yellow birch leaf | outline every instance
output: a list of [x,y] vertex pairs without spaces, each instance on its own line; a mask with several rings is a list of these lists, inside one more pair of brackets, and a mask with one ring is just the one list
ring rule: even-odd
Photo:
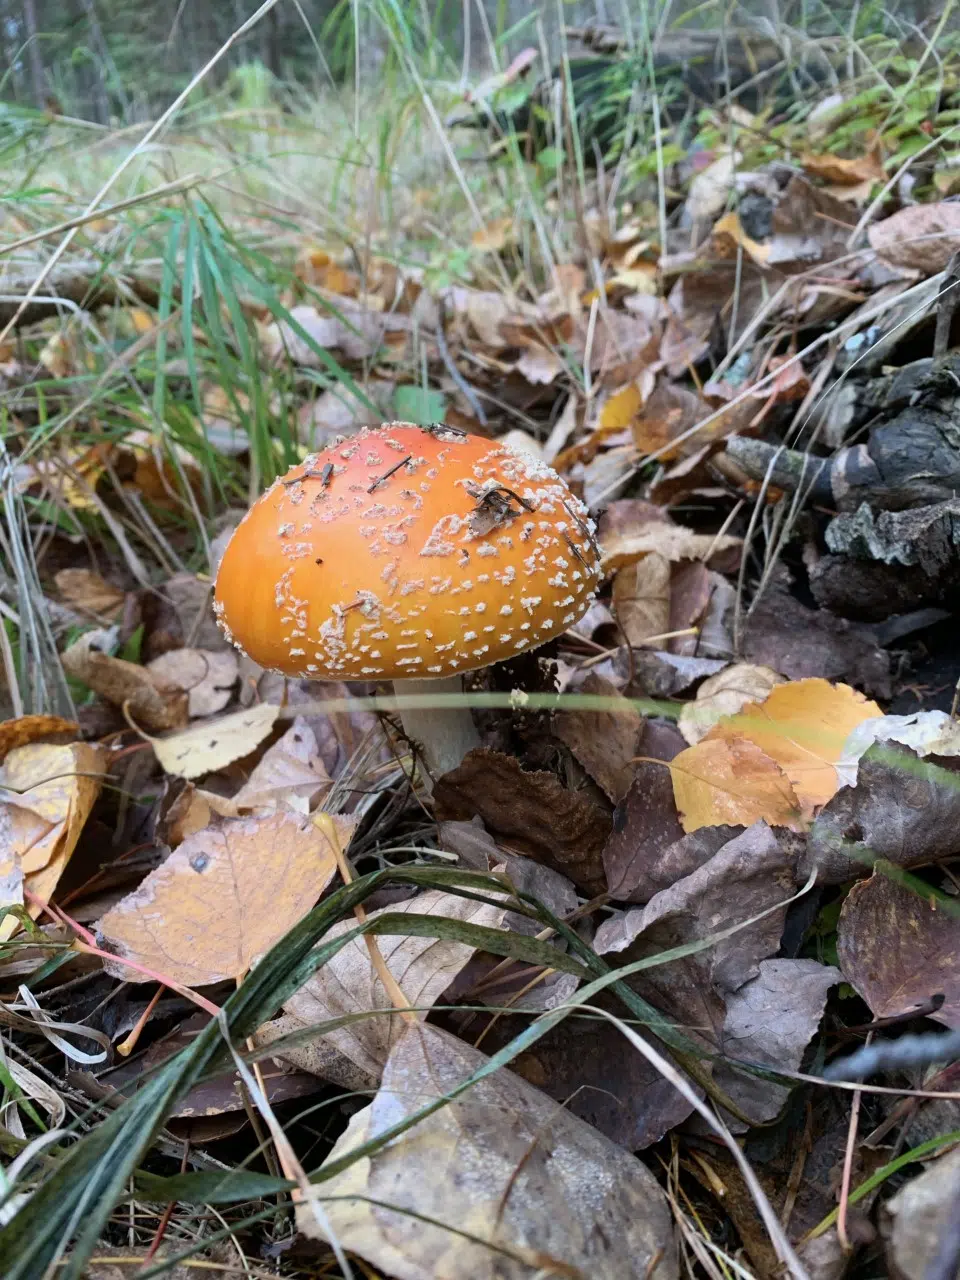
[[688,833],[705,826],[728,825],[750,826],[761,818],[771,825],[804,831],[799,802],[788,777],[776,762],[746,738],[732,737],[721,739],[705,739],[681,752],[669,762],[675,798],[683,828]]

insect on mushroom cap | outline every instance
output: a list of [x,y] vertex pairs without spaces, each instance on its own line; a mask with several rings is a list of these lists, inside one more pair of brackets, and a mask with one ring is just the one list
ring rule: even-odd
[[293,468],[260,497],[243,519],[226,548],[216,581],[215,611],[225,636],[262,666],[295,676],[318,679],[437,678],[482,667],[544,643],[576,622],[588,608],[601,575],[589,512],[553,470],[525,453],[440,425],[427,427],[395,422],[342,439]]

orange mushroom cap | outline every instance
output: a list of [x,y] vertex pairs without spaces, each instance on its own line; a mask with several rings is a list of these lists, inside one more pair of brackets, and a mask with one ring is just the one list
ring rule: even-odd
[[228,544],[216,579],[215,610],[226,637],[261,665],[289,675],[318,679],[437,678],[482,667],[543,643],[574,624],[588,608],[601,575],[589,512],[553,470],[531,457],[497,443],[445,427],[392,423],[345,438],[296,466],[268,489],[247,513]]

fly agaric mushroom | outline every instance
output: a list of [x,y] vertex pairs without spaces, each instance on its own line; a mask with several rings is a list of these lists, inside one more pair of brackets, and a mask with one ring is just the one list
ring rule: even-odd
[[[552,469],[524,453],[446,426],[391,423],[342,439],[297,465],[268,489],[250,509],[229,541],[217,577],[214,609],[226,637],[259,664],[289,676],[322,680],[393,680],[401,692],[420,695],[461,691],[460,675],[540,645],[569,628],[587,610],[601,574],[588,511]],[[422,747],[427,768],[435,776],[454,768],[479,740],[468,708],[402,710],[405,733]]]

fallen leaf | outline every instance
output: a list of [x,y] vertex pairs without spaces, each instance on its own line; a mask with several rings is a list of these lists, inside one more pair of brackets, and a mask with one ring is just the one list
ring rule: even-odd
[[281,739],[268,749],[253,770],[244,786],[230,800],[231,816],[237,816],[240,811],[272,809],[282,805],[308,813],[327,791],[331,782],[321,759],[315,735],[303,717],[297,717]]
[[[188,837],[140,885],[100,920],[97,927],[106,948],[119,957],[104,964],[113,976],[132,982],[150,981],[148,976],[122,963],[129,959],[183,985],[200,986],[227,979],[238,979],[314,905],[337,871],[336,855],[322,829],[314,821],[280,810],[268,816],[221,820]],[[348,844],[355,821],[333,815],[342,847]]]
[[[721,1034],[721,1051],[731,1059],[787,1071],[799,1071],[806,1048],[820,1024],[829,991],[842,979],[839,971],[813,960],[784,958],[760,960],[758,974],[726,998],[726,1014]],[[721,1063],[714,1069],[713,1078],[756,1124],[766,1124],[778,1116],[791,1090],[787,1086],[737,1071]],[[735,1130],[743,1128],[742,1122],[729,1119]]]
[[[280,1046],[277,1052],[278,1058],[300,1070],[331,1082],[350,1092],[372,1092],[377,1086],[380,1073],[372,1075],[363,1071],[341,1053],[325,1037],[317,1037],[306,1042]],[[303,1035],[304,1023],[292,1015],[283,1015],[265,1023],[254,1033],[253,1040],[257,1048],[266,1047],[279,1039],[294,1034]]]
[[623,697],[613,684],[595,673],[589,673],[578,688],[578,693],[610,699],[608,709],[598,711],[580,710],[562,711],[555,714],[552,731],[568,748],[614,803],[623,798],[630,786],[635,770],[634,758],[638,753],[638,744],[644,721],[633,702]]
[[[500,848],[485,829],[479,817],[470,822],[448,821],[439,823],[440,846],[457,854],[464,865],[482,871],[504,870],[515,890],[535,897],[555,915],[562,917],[573,911],[577,904],[576,891],[567,877],[549,867]],[[504,918],[504,927],[532,936],[541,931],[538,922],[518,913],[508,913]]]
[[601,538],[602,567],[606,575],[655,552],[670,561],[707,559],[707,564],[720,554],[740,550],[742,539],[729,534],[713,535],[696,533],[684,527],[663,521],[651,522],[639,531]]
[[633,382],[612,393],[605,402],[598,418],[598,428],[602,434],[609,434],[629,428],[642,407],[644,398],[644,391],[637,382]]
[[526,772],[515,757],[484,749],[469,752],[459,767],[437,779],[434,790],[434,808],[437,821],[482,819],[487,829],[510,850],[527,856],[566,875],[592,897],[605,888],[601,852],[611,824],[608,813],[585,794],[565,789],[553,775],[544,771]]
[[209,721],[200,722],[181,732],[164,738],[149,738],[157,759],[167,773],[190,779],[214,772],[250,754],[270,733],[280,711],[278,706],[268,703],[258,703],[251,708]]
[[[679,456],[683,446],[673,447],[673,443],[710,412],[708,406],[693,392],[661,378],[650,393],[630,424],[635,445],[642,455],[657,454],[659,461],[668,462]],[[697,447],[717,433],[712,426],[696,440]]]
[[760,242],[750,237],[742,226],[739,216],[736,211],[729,211],[714,224],[712,235],[712,247],[714,255],[718,257],[736,257],[738,249],[742,249],[760,266],[765,266],[770,259],[772,246],[768,243]]
[[945,711],[931,710],[901,716],[889,715],[866,720],[855,726],[845,743],[840,759],[835,763],[841,785],[854,787],[857,783],[858,763],[867,750],[878,742],[895,742],[908,747],[921,758],[933,755],[944,757],[960,757],[960,724]]
[[191,718],[210,716],[223,709],[230,700],[233,686],[238,678],[238,657],[233,649],[209,650],[182,648],[168,651],[146,664],[147,670],[164,684],[178,687],[188,693],[188,713]]
[[9,753],[15,749],[33,743],[66,743],[74,740],[80,735],[80,726],[74,721],[51,715],[38,715],[22,716],[0,722],[0,764],[4,761]]
[[852,187],[884,181],[886,176],[879,144],[860,157],[846,158],[825,154],[804,154],[799,162],[807,173],[827,183],[843,187]]
[[869,630],[819,609],[808,609],[786,590],[775,586],[760,597],[746,623],[743,656],[747,661],[767,666],[791,680],[816,677],[853,684],[878,697],[890,697],[890,656],[877,645]]
[[660,643],[670,627],[671,575],[671,563],[659,552],[653,552],[618,570],[613,580],[612,603],[616,617],[629,644],[637,648],[653,641]]
[[942,1260],[941,1247],[948,1232],[955,1228],[956,1218],[957,1186],[960,1179],[960,1149],[954,1149],[927,1165],[924,1171],[906,1183],[884,1204],[881,1216],[881,1229],[886,1242],[886,1250],[890,1272],[903,1280],[929,1280],[937,1274],[938,1261]]
[[[355,937],[285,1002],[285,1012],[307,1027],[356,1014],[369,1016],[322,1034],[336,1050],[367,1074],[379,1080],[391,1050],[406,1025],[402,1017],[392,1012],[392,1000],[372,965],[365,939]],[[462,942],[440,938],[396,935],[378,937],[377,946],[405,997],[423,1019],[474,953],[474,948]],[[492,928],[500,928],[506,909],[432,889],[415,897],[369,914],[371,920],[392,913],[435,916]],[[334,926],[325,936],[330,942],[356,926],[351,920]]]
[[78,568],[67,568],[57,572],[54,577],[55,584],[64,602],[81,612],[109,622],[116,621],[123,610],[126,592],[106,581],[101,575],[89,570]]
[[[101,789],[106,766],[105,752],[98,746],[82,743],[64,745],[34,743],[10,749],[0,769],[0,879],[7,893],[22,883],[45,902],[50,898],[71,855]],[[8,938],[18,925],[12,916],[0,921],[0,938]],[[39,915],[39,906],[28,907],[33,917]]]
[[737,169],[743,158],[738,152],[726,148],[708,166],[696,174],[690,181],[685,206],[686,212],[692,224],[702,224],[711,221],[723,212],[734,184]]
[[836,767],[848,735],[862,721],[881,714],[879,706],[848,686],[815,678],[776,685],[762,703],[746,703],[737,715],[722,718],[704,737],[703,741],[726,739],[747,739],[779,765],[789,780],[804,812],[809,816],[836,793],[839,783]]
[[670,764],[675,799],[683,828],[688,833],[706,825],[749,825],[758,820],[799,831],[804,829],[799,801],[789,779],[779,765],[751,741],[741,737],[727,737],[720,739],[706,738],[678,755]]
[[498,253],[516,238],[513,236],[514,220],[513,215],[493,220],[474,232],[471,238],[471,242],[474,248],[483,253]]
[[929,277],[945,269],[952,255],[960,246],[960,206],[954,201],[908,205],[884,220],[871,224],[868,230],[869,245],[893,266],[916,270]]
[[[553,1029],[513,1061],[510,1069],[623,1149],[632,1152],[647,1149],[688,1118],[692,1111],[690,1103],[629,1043],[618,1029],[604,1019],[570,1019]],[[505,1019],[484,1036],[483,1047],[492,1054],[502,1046],[496,1030],[502,1026],[504,1043],[517,1030]],[[702,1092],[691,1081],[695,1094]]]
[[[297,1225],[309,1237],[327,1239],[326,1230],[346,1249],[399,1280],[492,1280],[496,1276],[524,1277],[545,1269],[560,1274],[588,1274],[595,1280],[620,1280],[632,1274],[655,1280],[672,1280],[678,1273],[672,1221],[664,1195],[650,1172],[636,1159],[510,1071],[500,1069],[368,1157],[362,1158],[324,1183],[323,1219],[313,1216],[308,1203],[298,1207]],[[451,1091],[490,1061],[480,1051],[429,1025],[408,1028],[389,1057],[380,1091],[371,1106],[356,1114],[328,1158],[333,1161]]]
[[946,996],[942,1007],[930,1016],[952,1028],[960,1028],[960,910],[955,899],[929,892],[926,896],[920,887],[899,883],[879,869],[868,879],[855,883],[844,901],[837,929],[837,953],[844,978],[859,992],[877,1019],[901,1015],[929,1001],[936,993]]
[[906,746],[892,743],[870,748],[859,760],[856,787],[843,786],[818,814],[809,832],[807,871],[816,868],[819,883],[835,884],[866,874],[878,858],[906,868],[946,859],[960,853],[960,788],[956,761],[949,758],[922,760]]
[[113,646],[114,631],[95,630],[83,634],[61,654],[61,661],[66,672],[117,707],[124,708],[139,727],[149,731],[178,728],[187,722],[188,695],[178,687],[161,681],[144,667],[110,655],[105,650]]
[[677,813],[670,770],[663,764],[647,761],[638,765],[633,784],[614,812],[613,829],[603,849],[603,861],[611,895],[615,900],[642,903],[696,869],[739,831],[736,826],[705,826],[686,836]]
[[754,700],[763,700],[784,678],[770,668],[747,663],[737,663],[703,681],[697,691],[695,701],[684,704],[678,720],[678,726],[688,744],[693,745],[702,739],[716,723],[727,717],[735,715]]
[[758,975],[760,961],[777,954],[787,911],[786,904],[748,925],[747,921],[787,900],[794,889],[799,844],[761,821],[727,841],[714,855],[687,876],[655,895],[645,906],[611,914],[598,928],[593,946],[599,955],[614,956],[617,967],[696,940],[706,939],[737,924],[746,926],[709,948],[634,975],[630,982],[642,995],[681,1024],[695,1030],[715,1046],[721,1046],[727,996]]

